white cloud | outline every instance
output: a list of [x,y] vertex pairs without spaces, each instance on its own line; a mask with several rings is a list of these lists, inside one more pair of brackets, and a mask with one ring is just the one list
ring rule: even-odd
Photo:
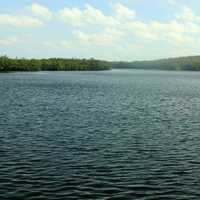
[[156,34],[149,31],[145,31],[137,30],[134,32],[134,35],[142,39],[149,40],[158,40],[158,35],[156,35]]
[[30,8],[33,14],[35,14],[37,16],[41,17],[45,19],[51,19],[53,15],[51,11],[49,9],[42,5],[35,3],[33,4],[32,4]]
[[87,4],[84,10],[81,10],[77,8],[69,8],[67,7],[60,11],[60,16],[65,22],[74,26],[94,25],[102,25],[114,23],[112,17],[108,17],[103,14],[101,10],[97,9],[92,6],[88,4]]
[[180,20],[192,22],[200,22],[200,17],[196,15],[194,11],[190,8],[186,6],[183,6],[182,9],[181,14],[177,15],[177,18],[181,19]]
[[115,5],[115,9],[117,18],[125,20],[126,19],[130,19],[128,20],[133,19],[134,19],[135,15],[135,12],[127,7],[120,3],[118,3]]
[[[198,24],[199,16],[195,15],[192,9],[185,6],[182,9],[180,14],[175,16],[174,18],[168,21],[156,21],[144,22],[138,19],[135,12],[131,9],[120,3],[116,4],[111,4],[114,10],[113,15],[106,15],[100,10],[92,6],[87,4],[83,10],[76,8],[65,8],[60,11],[60,16],[65,22],[74,26],[75,37],[79,40],[86,43],[102,45],[108,44],[112,44],[123,39],[123,42],[129,40],[130,43],[130,38],[137,38],[141,40],[163,41],[168,42],[170,41],[178,44],[191,41],[192,35],[200,33],[200,25]],[[107,30],[117,30],[121,34],[115,34]],[[88,31],[86,33],[80,26],[87,26]],[[177,2],[170,0],[169,3],[174,4]],[[95,32],[96,28],[101,29],[101,31]]]
[[14,15],[4,14],[0,14],[0,25],[8,26],[19,27],[39,27],[43,25],[43,22],[38,19],[32,17],[21,15]]
[[187,24],[187,30],[192,34],[199,34],[200,32],[200,25],[195,23],[190,22],[188,23]]
[[[179,7],[171,18],[165,21],[157,19],[151,20],[145,20],[140,19],[136,12],[121,3],[114,4],[113,1],[109,4],[112,10],[109,14],[87,3],[84,8],[72,7],[66,7],[57,12],[53,13],[47,8],[39,4],[32,4],[29,8],[31,11],[28,16],[22,15],[12,15],[0,14],[0,25],[4,25],[16,27],[38,27],[42,26],[46,19],[51,19],[53,15],[65,23],[61,29],[67,24],[71,26],[67,28],[69,38],[65,38],[57,41],[55,37],[48,41],[40,41],[36,42],[39,46],[39,43],[48,50],[54,52],[70,52],[74,51],[75,54],[79,51],[84,54],[91,53],[97,55],[110,55],[111,58],[116,52],[120,53],[121,58],[125,54],[131,56],[134,54],[140,56],[140,52],[147,52],[143,55],[148,56],[147,50],[151,52],[151,56],[156,52],[160,55],[164,55],[165,49],[160,46],[165,46],[168,50],[175,46],[178,47],[197,46],[200,42],[199,35],[200,37],[200,16],[195,13],[192,9],[186,6],[179,5]],[[20,41],[16,37],[0,38],[0,45],[9,45],[14,44],[18,45]],[[169,0],[168,3],[178,6],[177,0]],[[141,50],[133,49],[137,47]],[[87,52],[83,51],[88,48]],[[173,51],[168,52],[172,53]]]
[[123,23],[127,23],[129,21],[134,20],[135,14],[135,12],[122,4],[119,3],[113,6],[115,15],[112,16],[106,15],[99,9],[96,8],[89,4],[86,4],[84,9],[82,10],[78,8],[74,7],[72,8],[66,7],[59,12],[59,14],[63,21],[76,27],[79,26],[87,26],[94,25],[92,26],[114,27],[122,25]]
[[172,32],[167,35],[168,39],[172,40],[172,41],[177,43],[178,44],[183,44],[189,42],[193,42],[193,38],[190,37],[182,34],[180,33],[175,33],[177,32],[174,33]]
[[60,15],[61,17],[65,22],[76,26],[77,25],[81,25],[83,23],[82,20],[82,14],[81,10],[80,10],[77,8],[71,8],[73,9],[68,8],[64,8],[64,9],[60,11]]
[[87,33],[80,31],[75,31],[74,34],[75,39],[79,41],[83,44],[96,45],[104,46],[108,46],[116,44],[118,42],[119,42],[123,35],[123,32],[113,29],[108,28],[104,31],[106,32],[96,33]]
[[150,25],[153,31],[157,31],[156,32],[168,34],[170,32],[182,33],[185,32],[185,25],[176,21],[177,20],[173,20],[168,22],[164,23],[166,22],[152,21],[150,24]]

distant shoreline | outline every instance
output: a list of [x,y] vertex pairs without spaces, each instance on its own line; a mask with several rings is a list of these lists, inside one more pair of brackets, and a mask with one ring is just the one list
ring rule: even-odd
[[6,56],[0,56],[0,72],[26,72],[49,71],[101,71],[113,69],[137,69],[150,70],[185,71],[200,71],[200,56],[193,56],[173,58],[162,59],[158,60],[144,61],[132,61],[134,62],[118,61],[113,62],[111,61],[104,61],[91,58],[92,59],[76,59],[70,58],[72,59],[59,58],[37,59],[14,58],[10,58]]
[[125,62],[124,61],[118,62],[112,62],[112,68],[119,69],[135,69],[154,70],[161,70],[184,71],[200,71],[200,56],[190,56],[186,57],[183,57],[171,58],[155,60],[147,61],[143,61]]
[[111,69],[111,66],[109,62],[92,59],[67,59],[59,58],[39,59],[31,59],[19,58],[21,59],[15,58],[10,58],[6,56],[1,56],[0,59],[0,72],[26,72],[47,71],[100,71],[107,70]]

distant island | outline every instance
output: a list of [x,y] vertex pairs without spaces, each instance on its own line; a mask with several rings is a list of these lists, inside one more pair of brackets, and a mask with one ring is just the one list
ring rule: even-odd
[[190,56],[186,57],[172,58],[156,60],[148,61],[143,61],[125,62],[112,62],[112,68],[122,69],[126,68],[127,69],[146,69],[165,70],[173,70],[180,71],[178,70],[195,71],[200,71],[200,56]]
[[0,59],[0,72],[5,72],[26,71],[90,71],[107,70],[111,69],[111,64],[105,61],[96,60],[92,58],[90,59],[70,59],[58,58],[40,59],[36,59],[14,58],[10,58],[6,56],[1,56]]
[[122,61],[116,62],[97,60],[92,58],[90,59],[75,59],[71,58],[71,59],[60,58],[38,59],[14,58],[10,58],[6,56],[0,56],[0,72],[28,71],[97,71],[101,70],[120,69],[145,69],[149,70],[153,69],[158,70],[174,70],[178,71],[182,70],[189,71],[200,71],[200,56],[193,56],[174,58],[170,58],[157,60],[147,61],[138,61],[128,62]]

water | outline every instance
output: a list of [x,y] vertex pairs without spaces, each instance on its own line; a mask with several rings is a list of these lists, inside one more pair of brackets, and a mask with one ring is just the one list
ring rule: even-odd
[[153,200],[158,199],[200,199],[200,193],[200,100],[200,72],[172,72],[129,70],[114,70],[101,72],[50,72],[28,73],[10,73],[0,74],[0,200],[32,200],[47,199],[51,200],[90,199],[112,200],[125,199]]

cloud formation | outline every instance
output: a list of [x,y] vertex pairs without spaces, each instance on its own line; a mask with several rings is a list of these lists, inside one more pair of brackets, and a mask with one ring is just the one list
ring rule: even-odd
[[92,5],[87,4],[86,3],[84,11],[78,8],[70,8],[66,7],[59,12],[60,14],[61,19],[65,22],[74,26],[79,26],[94,25],[98,26],[99,25],[104,25],[102,26],[108,25],[112,25],[112,23],[114,23],[113,18],[108,16],[105,16],[102,11],[92,6]]
[[43,24],[44,23],[40,20],[36,18],[30,16],[20,15],[1,14],[0,15],[0,25],[8,26],[19,27],[41,27]]
[[[189,7],[183,6],[180,13],[175,15],[173,19],[165,22],[155,20],[147,22],[142,22],[144,21],[138,19],[135,11],[130,9],[122,4],[119,3],[113,6],[114,11],[114,15],[106,15],[100,10],[90,5],[86,5],[85,9],[81,10],[77,8],[65,8],[60,11],[60,16],[64,21],[64,22],[74,26],[77,33],[75,36],[81,41],[87,41],[91,43],[98,44],[111,44],[112,42],[116,42],[121,39],[121,37],[127,38],[134,37],[146,40],[164,40],[173,42],[178,44],[191,41],[193,40],[195,34],[200,34],[200,18]],[[93,30],[92,26],[101,26],[101,32],[95,33],[92,31],[88,32],[84,32],[81,30],[81,26],[85,26],[89,27],[88,30]],[[116,30],[121,33],[116,36]],[[108,29],[113,31],[108,33]],[[102,39],[102,43],[100,42]]]
[[[182,52],[194,52],[192,46],[195,46],[200,43],[199,34],[200,36],[200,16],[189,7],[185,5],[180,5],[174,0],[168,0],[168,4],[175,7],[176,12],[170,14],[172,15],[165,19],[153,18],[142,19],[139,14],[133,9],[121,3],[109,3],[109,12],[91,4],[86,4],[82,7],[74,6],[68,6],[62,7],[56,11],[37,3],[31,4],[23,15],[0,14],[0,26],[9,26],[17,28],[39,28],[45,25],[54,34],[50,37],[43,37],[43,40],[36,38],[37,42],[35,44],[41,45],[48,52],[52,51],[63,52],[78,52],[86,49],[96,56],[102,58],[102,56],[108,55],[112,58],[125,55],[125,58],[135,55],[139,57],[150,57],[152,52],[159,57],[166,54],[166,52],[171,55],[173,53],[177,55]],[[13,39],[8,38],[4,40],[0,40],[0,44],[20,44]],[[65,37],[58,37],[62,34]],[[51,35],[48,31],[47,36]],[[59,23],[58,27],[54,26]],[[179,47],[180,51],[176,52]]]
[[30,9],[34,15],[35,14],[37,16],[42,17],[44,19],[51,19],[53,15],[51,11],[46,7],[37,3],[35,3],[31,5],[30,8]]

